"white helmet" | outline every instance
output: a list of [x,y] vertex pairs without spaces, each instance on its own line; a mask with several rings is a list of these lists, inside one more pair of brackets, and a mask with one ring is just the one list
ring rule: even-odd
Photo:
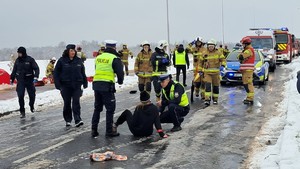
[[56,61],[56,59],[57,58],[53,57],[52,56],[51,61]]
[[203,43],[203,38],[199,36],[198,36],[195,41],[199,41]]
[[158,46],[156,46],[160,49],[162,49],[167,46],[168,46],[168,42],[165,40],[161,40],[158,42]]
[[210,39],[207,43],[207,45],[215,45],[216,47],[217,43],[215,39]]
[[150,43],[149,42],[145,40],[145,42],[144,40],[141,44],[142,46],[147,45],[151,46],[150,45]]

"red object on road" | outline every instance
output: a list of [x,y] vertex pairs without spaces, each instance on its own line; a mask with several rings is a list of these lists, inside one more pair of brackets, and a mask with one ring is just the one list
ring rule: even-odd
[[34,86],[44,86],[45,84],[43,80],[39,80],[41,81],[37,81],[35,84],[34,82]]
[[0,85],[3,84],[10,84],[10,76],[5,70],[1,69],[0,70]]

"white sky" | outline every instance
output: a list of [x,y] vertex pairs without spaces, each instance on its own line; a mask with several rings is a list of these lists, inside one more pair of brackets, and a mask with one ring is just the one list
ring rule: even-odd
[[[96,40],[100,42],[106,39],[114,39],[120,42],[125,42],[131,45],[139,44],[142,40],[147,40],[151,42],[156,42],[161,39],[167,39],[166,16],[166,0],[80,0],[0,0],[0,19],[1,23],[0,36],[0,48],[11,47],[16,47],[22,45],[26,47],[56,45],[60,42],[73,43],[77,44],[82,40]],[[224,18],[225,42],[237,42],[244,36],[250,27],[269,27],[276,28],[284,26],[288,27],[297,37],[300,37],[300,23],[297,19],[300,15],[300,0],[287,0],[283,1],[275,0],[223,0]],[[196,36],[201,36],[205,39],[213,38],[222,42],[222,0],[169,0],[170,36],[171,43],[179,42],[183,40],[192,41]]]

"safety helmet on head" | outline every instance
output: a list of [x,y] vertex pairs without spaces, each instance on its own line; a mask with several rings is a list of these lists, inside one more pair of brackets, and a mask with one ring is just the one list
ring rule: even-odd
[[243,44],[250,44],[252,41],[250,37],[246,36],[245,38],[244,36],[240,42]]
[[151,46],[150,45],[150,43],[149,42],[145,40],[145,42],[144,40],[141,44],[142,46],[147,45]]
[[216,46],[217,44],[216,40],[214,39],[210,39],[207,43],[207,45],[212,45]]
[[158,42],[158,46],[156,46],[160,49],[162,49],[167,46],[168,46],[168,42],[165,40],[161,40]]
[[57,58],[53,57],[49,60],[52,61],[56,61],[56,59]]
[[125,45],[127,48],[127,44],[123,44],[122,46],[124,47]]
[[203,38],[199,36],[194,40],[197,41],[204,43],[203,42]]

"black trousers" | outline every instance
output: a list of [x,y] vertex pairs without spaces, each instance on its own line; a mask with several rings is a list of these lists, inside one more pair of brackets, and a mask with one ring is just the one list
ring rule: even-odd
[[162,88],[160,83],[158,82],[159,78],[159,76],[153,76],[152,79],[154,88],[156,95],[156,97],[160,97],[161,96],[161,92]]
[[18,97],[19,104],[21,113],[25,113],[25,109],[24,105],[25,105],[24,101],[25,91],[25,87],[27,90],[27,92],[29,96],[29,106],[33,108],[34,108],[35,98],[36,94],[36,90],[34,84],[32,80],[28,80],[30,81],[20,82],[18,82],[17,85],[16,89]]
[[106,110],[106,133],[112,133],[112,130],[113,118],[116,106],[116,102],[114,93],[112,92],[96,91],[95,89],[94,94],[95,98],[94,107],[94,111],[92,119],[92,130],[97,130],[100,118],[100,112],[104,111],[103,110],[103,106],[105,106]]
[[186,82],[186,66],[184,65],[178,65],[180,66],[176,66],[176,81],[180,82],[179,81],[179,77],[182,70],[183,73],[183,83],[185,86]]
[[63,114],[64,120],[67,122],[71,122],[72,120],[72,113],[73,111],[73,115],[75,122],[76,123],[77,123],[81,121],[81,113],[80,98],[82,94],[82,92],[81,88],[77,88],[75,89],[71,87],[62,87],[61,90],[61,94],[64,101]]
[[184,119],[184,115],[185,117],[189,112],[190,109],[189,106],[183,107],[180,106],[175,104],[169,104],[168,106],[168,110],[161,113],[160,118],[160,122],[163,123],[173,123],[174,126],[180,126]]

